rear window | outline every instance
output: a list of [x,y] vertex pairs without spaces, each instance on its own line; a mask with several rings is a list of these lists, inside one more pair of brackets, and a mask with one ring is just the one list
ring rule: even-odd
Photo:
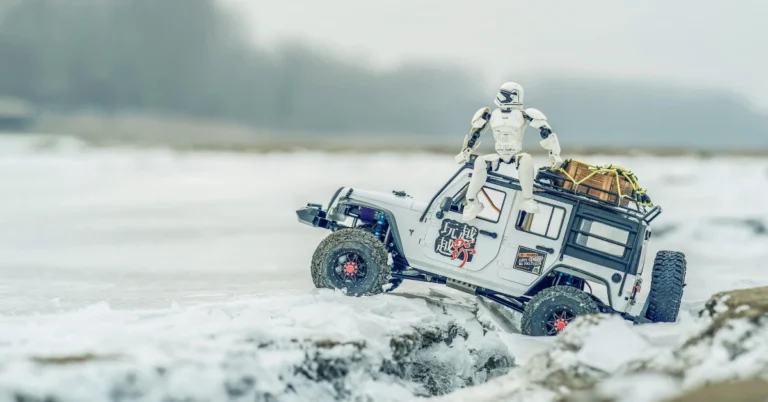
[[538,202],[540,212],[533,214],[521,211],[515,226],[518,230],[534,234],[555,240],[559,238],[565,215],[565,209],[563,208],[541,202]]
[[629,239],[629,231],[596,221],[585,219],[581,221],[578,229],[581,233],[577,234],[576,244],[598,251],[619,257],[623,257],[626,249],[627,243]]

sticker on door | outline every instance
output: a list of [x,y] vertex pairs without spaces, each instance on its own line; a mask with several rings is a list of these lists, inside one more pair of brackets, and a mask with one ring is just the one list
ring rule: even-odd
[[479,231],[477,228],[457,221],[446,219],[442,223],[439,235],[436,240],[434,249],[435,253],[448,257],[452,260],[460,260],[459,268],[463,268],[465,264],[472,261],[472,257],[476,254],[475,248]]
[[518,249],[515,261],[513,268],[519,270],[533,274],[540,275],[543,270],[546,257],[545,253],[532,249],[520,246]]

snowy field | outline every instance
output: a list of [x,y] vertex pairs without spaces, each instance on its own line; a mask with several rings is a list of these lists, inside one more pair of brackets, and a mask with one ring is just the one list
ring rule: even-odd
[[[313,288],[309,273],[310,254],[326,233],[297,223],[294,210],[308,202],[327,203],[334,190],[342,185],[386,191],[403,189],[417,198],[428,199],[457,168],[450,155],[340,154],[301,153],[271,154],[181,153],[160,149],[86,148],[73,140],[55,141],[46,138],[0,137],[0,400],[96,401],[101,400],[318,400],[406,400],[415,396],[439,395],[501,375],[552,345],[554,340],[529,339],[512,333],[496,310],[465,295],[420,284],[406,284],[393,294],[358,300]],[[633,170],[664,213],[654,223],[653,251],[670,248],[688,254],[688,278],[684,298],[686,311],[677,325],[625,330],[657,346],[674,345],[698,326],[696,314],[710,296],[718,291],[768,285],[768,159],[676,157],[672,158],[590,156],[588,162],[618,164]],[[544,401],[553,395],[538,393]]]

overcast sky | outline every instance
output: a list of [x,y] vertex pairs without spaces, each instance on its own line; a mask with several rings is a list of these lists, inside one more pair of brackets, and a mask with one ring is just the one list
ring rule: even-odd
[[254,35],[260,43],[273,44],[286,39],[298,39],[347,57],[363,60],[377,67],[388,67],[412,60],[444,61],[470,67],[488,84],[515,79],[516,74],[547,72],[596,75],[604,77],[653,79],[699,86],[725,88],[745,95],[761,111],[768,111],[768,4],[765,0],[625,0],[571,1],[467,0],[300,0],[224,0],[234,3],[254,28]]

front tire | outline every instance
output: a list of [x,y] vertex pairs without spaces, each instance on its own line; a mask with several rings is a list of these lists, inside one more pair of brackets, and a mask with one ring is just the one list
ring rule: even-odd
[[383,286],[389,282],[390,270],[388,263],[388,253],[383,243],[370,233],[359,229],[345,229],[334,232],[323,240],[317,248],[313,256],[311,270],[313,282],[317,288],[333,288],[345,291],[347,295],[358,296],[379,294],[383,292]]
[[652,275],[651,286],[648,298],[648,307],[646,313],[646,317],[653,322],[675,322],[679,313],[685,280],[687,265],[684,253],[671,251],[659,251],[655,257]]
[[554,286],[543,290],[536,294],[526,306],[524,310],[521,322],[521,331],[524,335],[539,336],[554,336],[560,332],[576,317],[581,315],[598,314],[600,310],[595,300],[586,293],[574,287],[566,286]]

